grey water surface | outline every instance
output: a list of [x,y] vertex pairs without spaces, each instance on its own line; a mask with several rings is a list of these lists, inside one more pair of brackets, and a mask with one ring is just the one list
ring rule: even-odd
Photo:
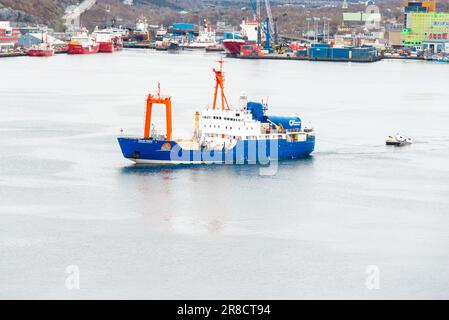
[[[225,59],[226,95],[234,106],[242,90],[251,98],[268,102],[271,113],[279,115],[297,113],[317,130],[316,151],[310,159],[280,162],[275,175],[264,175],[258,166],[136,167],[122,157],[115,138],[121,134],[142,136],[145,95],[160,82],[163,93],[173,95],[174,136],[191,135],[194,112],[211,104],[213,93],[213,73],[220,55],[189,52],[173,54],[142,50],[127,50],[111,55],[72,56],[60,55],[50,58],[7,58],[0,61],[0,298],[29,298],[92,299],[96,298],[179,299],[265,299],[354,298],[358,299],[449,298],[449,95],[447,83],[449,65],[417,61],[386,61],[370,64]],[[415,144],[403,148],[385,147],[384,136],[399,133],[413,137]],[[163,127],[163,109],[156,111],[155,122]],[[72,279],[79,279],[79,289],[73,285]]]

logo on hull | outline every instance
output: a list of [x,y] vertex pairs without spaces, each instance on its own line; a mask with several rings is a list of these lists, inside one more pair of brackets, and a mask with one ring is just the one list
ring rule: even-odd
[[173,148],[172,147],[170,143],[165,143],[161,146],[161,150],[164,151],[169,151]]
[[301,124],[301,122],[297,120],[290,120],[289,123],[290,126],[300,126]]

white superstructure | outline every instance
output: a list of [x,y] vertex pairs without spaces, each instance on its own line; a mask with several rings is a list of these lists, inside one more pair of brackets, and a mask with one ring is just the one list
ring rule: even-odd
[[239,108],[235,110],[231,109],[228,110],[214,109],[209,108],[204,110],[201,115],[199,128],[203,136],[215,136],[220,135],[235,139],[246,139],[259,136],[262,132],[261,122],[254,120],[251,112],[246,109],[247,97],[243,93],[240,98]]
[[258,33],[259,23],[255,20],[249,21],[243,20],[241,26],[240,24],[241,30],[241,36],[245,38],[249,41],[254,41],[255,43],[258,39]]
[[216,36],[216,35],[215,31],[211,31],[208,26],[206,21],[205,20],[203,28],[199,30],[199,36],[192,42],[184,46],[188,48],[203,49],[204,49],[208,47],[217,45]]

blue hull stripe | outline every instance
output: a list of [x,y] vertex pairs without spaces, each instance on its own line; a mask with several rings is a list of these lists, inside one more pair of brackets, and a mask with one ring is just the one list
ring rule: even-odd
[[184,150],[175,141],[158,141],[149,139],[127,138],[117,138],[123,154],[125,158],[138,162],[143,161],[183,163],[268,163],[272,160],[292,159],[306,157],[310,155],[314,150],[315,144],[315,137],[309,137],[307,141],[299,142],[290,142],[284,139],[274,140],[246,140],[237,142],[236,146],[229,150]]

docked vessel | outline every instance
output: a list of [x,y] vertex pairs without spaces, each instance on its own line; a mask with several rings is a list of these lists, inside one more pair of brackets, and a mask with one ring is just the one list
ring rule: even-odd
[[259,23],[256,19],[249,21],[243,21],[240,27],[241,27],[240,38],[226,39],[223,42],[223,46],[227,53],[231,55],[240,55],[241,50],[241,46],[246,45],[251,45],[257,43],[259,31]]
[[28,56],[39,57],[45,57],[52,56],[55,54],[55,50],[54,49],[50,44],[46,43],[40,43],[42,44],[34,45],[27,51]]
[[132,35],[134,39],[135,40],[139,42],[149,40],[149,32],[148,30],[149,26],[146,18],[142,17],[137,22],[135,26],[135,28],[132,34]]
[[162,25],[161,25],[159,29],[156,32],[156,36],[155,34],[156,41],[161,41],[167,38],[168,32],[166,28]]
[[225,51],[222,45],[216,44],[218,45],[212,45],[205,48],[206,52],[221,52]]
[[166,51],[170,50],[174,51],[179,49],[179,44],[173,40],[169,39],[170,38],[165,38],[165,39],[158,41],[156,41],[155,45],[155,49],[158,51]]
[[156,31],[155,41],[156,39],[155,45],[155,49],[159,51],[176,50],[180,49],[179,48],[179,43],[177,42],[168,34],[167,29],[162,26]]
[[[267,106],[261,103],[249,102],[245,94],[241,94],[239,104],[236,108],[231,108],[224,93],[224,80],[222,68],[223,61],[220,61],[220,69],[214,70],[216,82],[212,107],[205,109],[202,113],[196,112],[195,117],[195,127],[193,137],[189,139],[174,139],[172,133],[172,106],[171,97],[161,95],[160,88],[156,95],[149,94],[147,99],[144,137],[119,137],[118,141],[124,157],[138,164],[242,164],[251,163],[268,164],[272,161],[284,159],[294,159],[308,156],[314,151],[315,143],[315,134],[313,129],[303,128],[301,119],[297,116],[272,116],[266,114]],[[152,110],[155,105],[164,105],[166,110],[166,132],[162,134],[158,133],[152,125]]]
[[112,29],[101,29],[103,30],[96,29],[93,34],[97,43],[99,44],[99,52],[106,53],[112,53],[123,49],[123,42],[122,37],[120,33],[116,32]]
[[205,50],[208,46],[209,47],[217,46],[216,36],[215,32],[210,30],[206,20],[204,20],[204,23],[202,29],[200,29],[198,37],[192,42],[189,43],[184,45],[185,48],[190,49],[201,49]]
[[72,36],[71,40],[68,45],[68,54],[94,54],[99,52],[100,46],[96,41],[94,37],[89,36],[87,32],[83,31],[76,34]]

